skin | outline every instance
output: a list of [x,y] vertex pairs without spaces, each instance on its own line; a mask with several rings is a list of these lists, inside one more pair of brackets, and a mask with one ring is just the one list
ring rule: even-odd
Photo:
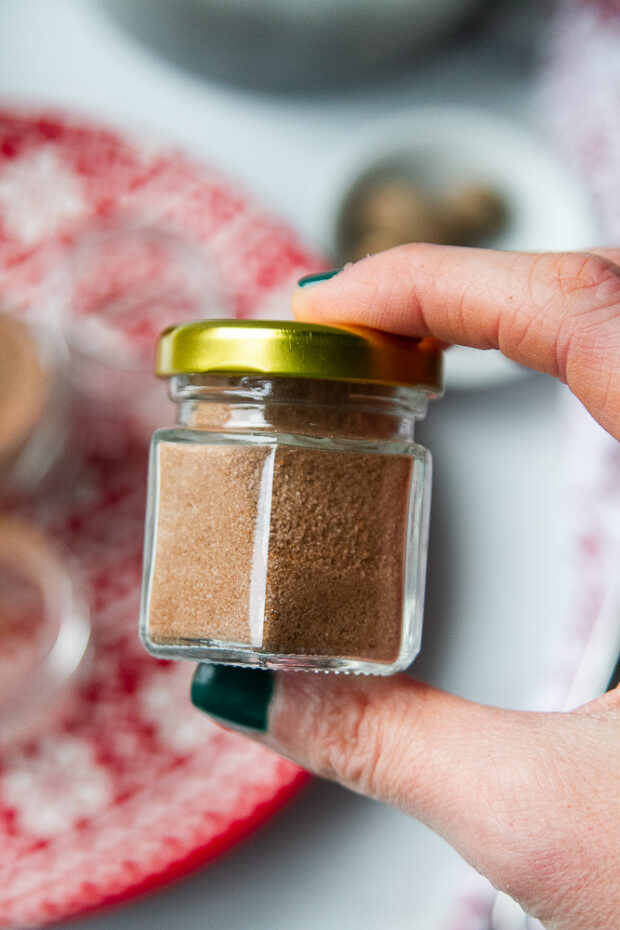
[[[618,930],[620,924],[620,694],[618,689],[575,711],[561,714],[513,712],[472,703],[401,675],[390,679],[277,674],[267,733],[258,739],[314,772],[412,814],[441,835],[498,888],[507,892],[550,930]],[[408,245],[366,258],[329,280],[296,291],[292,304],[297,319],[332,324],[361,324],[411,336],[433,336],[442,341],[483,348],[497,347],[509,358],[565,381],[605,429],[620,439],[620,248],[586,253],[522,254],[426,245]]]

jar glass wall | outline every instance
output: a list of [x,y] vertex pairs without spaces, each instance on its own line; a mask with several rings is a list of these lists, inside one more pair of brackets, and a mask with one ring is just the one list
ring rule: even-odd
[[430,455],[414,441],[414,422],[426,413],[427,393],[414,387],[303,378],[191,374],[172,377],[171,394],[180,406],[177,427],[155,432],[151,453],[141,632],[147,650],[160,657],[181,657],[263,667],[389,674],[408,666],[420,648],[429,511]]
[[163,325],[188,318],[201,319],[214,315],[225,316],[231,312],[227,295],[222,287],[210,254],[192,240],[163,224],[141,222],[130,214],[122,220],[97,223],[83,230],[48,284],[51,308],[57,314],[68,350],[70,383],[79,408],[98,419],[98,435],[88,438],[109,455],[120,420],[141,438],[148,439],[168,406],[165,390],[152,376],[152,345]]
[[0,634],[3,640],[0,655],[0,749],[15,741],[33,738],[51,728],[63,711],[68,698],[80,680],[87,664],[90,626],[87,610],[66,555],[36,527],[20,519],[2,516],[0,520]]

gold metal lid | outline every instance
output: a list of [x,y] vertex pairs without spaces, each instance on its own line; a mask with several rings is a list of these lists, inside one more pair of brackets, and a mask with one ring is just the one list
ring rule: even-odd
[[436,340],[405,338],[362,327],[347,329],[289,321],[209,320],[174,325],[160,335],[157,351],[156,374],[161,377],[185,374],[213,373],[281,376],[413,386],[435,396],[442,392],[442,349]]

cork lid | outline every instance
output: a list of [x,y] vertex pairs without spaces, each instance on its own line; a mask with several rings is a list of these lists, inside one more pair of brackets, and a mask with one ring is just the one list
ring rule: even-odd
[[161,377],[185,374],[218,373],[299,377],[326,380],[363,382],[414,387],[433,396],[441,394],[443,387],[441,346],[436,340],[405,338],[366,328],[340,328],[289,321],[209,320],[179,324],[165,330],[160,337],[157,348],[156,373]]

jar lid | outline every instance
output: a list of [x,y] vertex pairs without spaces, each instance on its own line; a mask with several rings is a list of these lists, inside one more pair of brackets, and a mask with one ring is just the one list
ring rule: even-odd
[[379,331],[360,327],[348,329],[289,321],[209,320],[174,325],[160,335],[157,351],[156,374],[161,377],[185,374],[209,373],[284,376],[411,386],[437,397],[443,389],[441,346],[436,340],[399,337]]

